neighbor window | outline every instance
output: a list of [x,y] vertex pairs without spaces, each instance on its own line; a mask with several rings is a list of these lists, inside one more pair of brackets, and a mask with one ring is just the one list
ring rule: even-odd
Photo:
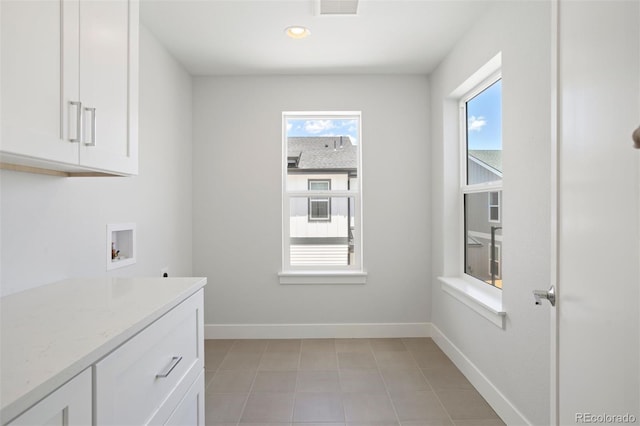
[[464,248],[464,273],[495,287],[502,288],[501,270],[502,260],[502,123],[501,79],[498,74],[479,85],[462,98],[460,103],[463,153],[461,195],[463,204]]
[[501,212],[500,211],[500,192],[489,192],[489,202],[488,211],[489,209],[488,217],[488,221],[494,223],[500,223]]
[[[309,198],[309,221],[324,221],[331,220],[330,209],[330,200],[329,196],[324,198]],[[308,182],[308,189],[311,191],[329,191],[331,188],[331,180],[326,180],[310,179]]]
[[360,113],[348,112],[323,113],[292,112],[283,114],[283,271],[360,271],[362,267],[361,224],[362,214],[360,192],[361,185],[360,154],[362,143],[360,135]]

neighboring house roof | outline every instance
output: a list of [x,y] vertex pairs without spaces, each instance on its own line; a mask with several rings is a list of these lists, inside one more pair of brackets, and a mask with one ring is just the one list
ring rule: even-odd
[[470,156],[487,166],[496,171],[501,175],[502,173],[502,150],[469,150],[468,152]]
[[288,158],[296,158],[295,169],[322,169],[345,170],[356,170],[357,166],[357,147],[351,143],[351,139],[347,136],[327,136],[323,137],[289,137],[287,141],[288,145]]

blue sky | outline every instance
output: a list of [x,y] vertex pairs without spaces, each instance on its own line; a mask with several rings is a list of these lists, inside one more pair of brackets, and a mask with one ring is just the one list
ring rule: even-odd
[[502,149],[502,131],[501,80],[500,80],[467,102],[468,136],[468,149],[473,150],[491,150]]
[[357,119],[328,119],[324,118],[320,119],[301,119],[287,118],[287,137],[316,136],[349,136],[353,144],[358,144],[358,124]]

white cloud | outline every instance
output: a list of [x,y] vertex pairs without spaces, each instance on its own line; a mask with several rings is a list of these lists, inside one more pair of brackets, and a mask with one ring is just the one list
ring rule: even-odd
[[468,125],[468,131],[480,131],[487,123],[486,119],[484,117],[480,116],[478,117],[472,116],[469,118]]
[[288,122],[287,121],[286,128],[287,132],[291,131],[292,127],[293,129],[293,124]]
[[324,131],[334,128],[335,126],[332,120],[307,120],[304,125],[305,131],[312,134],[317,134]]

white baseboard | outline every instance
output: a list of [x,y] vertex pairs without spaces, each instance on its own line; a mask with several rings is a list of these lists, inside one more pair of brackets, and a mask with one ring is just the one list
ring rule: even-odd
[[348,323],[344,324],[204,324],[204,339],[273,339],[328,338],[388,338],[411,337],[431,337],[431,323]]
[[473,362],[462,353],[458,347],[445,336],[437,326],[431,324],[431,336],[436,344],[439,346],[491,406],[507,425],[531,425],[531,422],[527,420],[524,416],[507,398],[478,368]]

